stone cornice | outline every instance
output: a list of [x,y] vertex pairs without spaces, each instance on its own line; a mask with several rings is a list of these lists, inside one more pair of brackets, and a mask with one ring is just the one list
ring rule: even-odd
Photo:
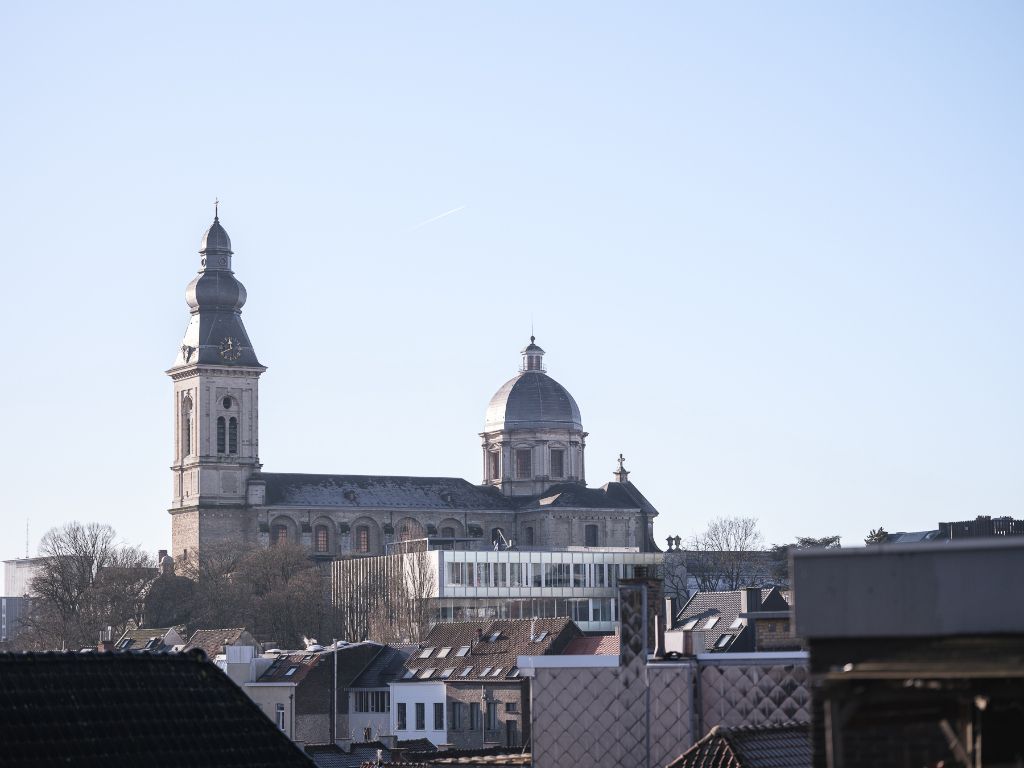
[[210,373],[222,376],[246,377],[259,376],[268,369],[263,366],[232,367],[224,366],[215,366],[204,364],[168,369],[165,373],[171,377],[173,381],[180,381],[195,377],[203,373]]

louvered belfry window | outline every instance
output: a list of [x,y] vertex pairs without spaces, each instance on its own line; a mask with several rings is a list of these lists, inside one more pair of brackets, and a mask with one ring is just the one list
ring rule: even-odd
[[217,422],[216,435],[217,443],[217,454],[224,454],[226,451],[226,419],[223,417],[218,417]]

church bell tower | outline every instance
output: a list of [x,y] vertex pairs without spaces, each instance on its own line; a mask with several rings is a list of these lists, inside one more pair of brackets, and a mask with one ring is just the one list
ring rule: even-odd
[[171,508],[173,557],[193,555],[204,541],[221,540],[245,541],[248,480],[260,467],[258,455],[258,380],[266,368],[260,364],[241,320],[241,309],[246,300],[246,290],[233,274],[231,242],[215,208],[215,219],[201,240],[199,272],[186,288],[186,302],[191,313],[184,338],[172,367],[167,372],[174,384],[174,429],[173,488]]

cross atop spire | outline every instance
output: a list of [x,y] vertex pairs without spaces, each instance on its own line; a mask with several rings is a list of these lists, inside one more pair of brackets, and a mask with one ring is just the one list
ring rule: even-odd
[[612,473],[617,482],[623,483],[628,482],[629,471],[625,469],[624,464],[625,460],[623,454],[620,453],[617,460],[618,464],[616,471]]
[[219,222],[219,199],[215,197],[214,206],[215,204],[215,222]]

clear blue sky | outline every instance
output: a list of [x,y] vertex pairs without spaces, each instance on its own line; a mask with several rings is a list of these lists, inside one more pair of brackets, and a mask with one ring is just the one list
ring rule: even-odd
[[1024,5],[1014,2],[655,4],[540,3],[9,3],[0,10],[0,216],[6,313],[1,384],[5,529],[0,558],[23,553],[25,518],[31,518],[33,548],[44,529],[71,519],[108,521],[128,540],[154,550],[170,542],[171,383],[165,375],[186,327],[184,288],[198,267],[197,247],[217,195],[249,299],[242,316],[267,371],[261,386],[261,457],[268,471],[480,476],[479,437],[487,400],[515,371],[533,319],[551,374],[576,396],[588,431],[588,481],[605,483],[622,451],[633,479],[661,511],[656,536],[696,534],[715,515],[755,515],[769,543],[836,533],[856,545],[871,527],[913,531],[980,514],[1024,516],[1021,259],[1024,242]]

